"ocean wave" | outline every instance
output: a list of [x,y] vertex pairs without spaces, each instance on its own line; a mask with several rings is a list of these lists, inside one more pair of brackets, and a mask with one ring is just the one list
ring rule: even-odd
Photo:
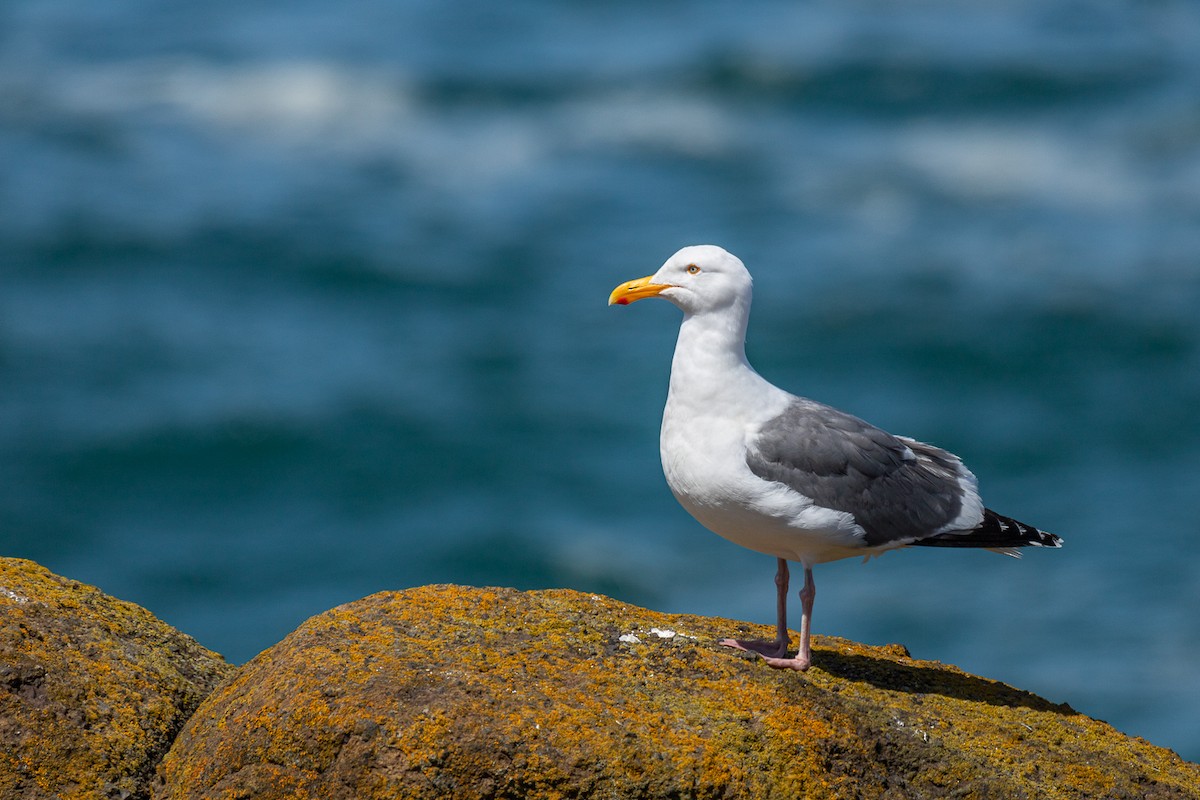
[[[684,63],[635,88],[603,81],[572,87],[548,77],[545,91],[520,104],[490,95],[482,77],[470,103],[438,93],[438,78],[394,68],[315,60],[220,63],[192,58],[154,59],[58,67],[43,73],[6,70],[0,92],[11,101],[0,119],[0,149],[16,167],[0,187],[0,197],[16,211],[0,228],[11,239],[96,216],[99,230],[165,231],[169,237],[228,219],[270,226],[312,203],[359,194],[343,212],[350,226],[396,243],[372,205],[390,217],[441,208],[470,224],[489,226],[522,208],[531,212],[566,192],[582,192],[597,168],[638,181],[647,157],[668,157],[758,178],[763,209],[773,202],[801,213],[845,213],[885,233],[919,223],[927,189],[968,204],[999,200],[1093,213],[1139,214],[1200,207],[1200,195],[1185,177],[1197,171],[1197,147],[1174,136],[1171,149],[1151,146],[1186,122],[1177,103],[1151,104],[1137,123],[1110,124],[1081,141],[1067,117],[977,116],[968,103],[946,116],[936,105],[915,119],[832,114],[819,98],[837,84],[869,106],[873,84],[890,80],[883,55],[878,73],[836,78],[837,65],[796,63],[736,70],[713,79],[710,65]],[[755,86],[795,83],[795,92],[765,104]],[[1116,114],[1128,102],[1122,97],[1096,102]],[[1027,108],[1028,100],[1014,90],[1014,108]]]

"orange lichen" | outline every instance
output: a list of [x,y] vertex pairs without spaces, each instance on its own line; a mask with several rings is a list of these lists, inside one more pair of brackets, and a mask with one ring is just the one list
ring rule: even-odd
[[0,795],[8,800],[29,797],[91,798],[124,793],[146,797],[155,765],[182,724],[207,693],[233,667],[137,606],[108,596],[94,588],[57,576],[30,561],[0,558],[0,738],[5,756],[0,762]]
[[[162,765],[159,798],[235,797],[252,789],[256,798],[301,796],[300,791],[322,798],[445,797],[879,797],[1110,797],[1197,796],[1200,768],[1061,706],[939,663],[915,661],[901,647],[871,648],[831,638],[816,640],[815,667],[803,676],[771,671],[755,660],[715,646],[729,632],[760,635],[742,623],[647,611],[606,598],[564,590],[538,592],[434,586],[372,596],[314,617],[276,647],[261,654],[204,703]],[[652,628],[677,632],[665,638]]]
[[[899,646],[872,648],[832,638],[817,639],[813,669],[803,676],[769,671],[759,661],[715,646],[723,635],[770,635],[744,623],[650,612],[607,598],[563,590],[531,593],[439,586],[375,595],[314,617],[280,644],[260,654],[202,704],[160,767],[157,798],[523,797],[944,797],[1147,798],[1200,796],[1200,767],[1062,706],[942,664],[914,660]],[[0,797],[145,795],[154,762],[188,712],[230,667],[143,610],[24,562],[0,559],[0,670]]]

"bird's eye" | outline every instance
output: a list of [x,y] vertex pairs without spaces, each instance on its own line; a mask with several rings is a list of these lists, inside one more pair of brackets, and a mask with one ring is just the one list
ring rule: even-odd
[[686,270],[689,274],[694,275],[700,273],[701,269],[697,265],[693,264],[689,264],[686,268]]

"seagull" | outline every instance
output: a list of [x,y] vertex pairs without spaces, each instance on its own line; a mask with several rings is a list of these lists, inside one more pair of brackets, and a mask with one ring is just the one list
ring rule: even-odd
[[[777,557],[777,635],[774,641],[724,639],[720,644],[760,655],[772,668],[805,671],[811,664],[810,628],[815,591],[812,566],[853,556],[870,556],[909,546],[983,548],[1018,558],[1022,546],[1061,547],[1061,538],[984,508],[975,477],[955,454],[919,441],[887,432],[841,410],[783,391],[760,376],[746,360],[745,338],[752,298],[752,278],[741,260],[718,246],[700,245],[681,248],[653,275],[623,283],[612,291],[608,305],[625,305],[649,297],[665,298],[683,311],[660,433],[660,454],[665,478],[676,499],[703,526],[738,545]],[[804,566],[799,653],[788,658],[790,643],[786,621],[790,560]]]

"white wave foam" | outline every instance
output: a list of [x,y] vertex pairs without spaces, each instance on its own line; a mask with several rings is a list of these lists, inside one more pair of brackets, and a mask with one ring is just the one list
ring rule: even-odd
[[349,67],[329,62],[301,61],[248,64],[213,64],[189,60],[127,62],[57,72],[46,85],[31,90],[49,95],[59,113],[110,116],[144,113],[159,114],[159,121],[189,122],[201,129],[229,132],[279,144],[372,153],[422,163],[431,159],[442,169],[464,164],[477,170],[489,163],[503,172],[558,151],[599,146],[636,147],[706,156],[732,145],[737,133],[729,116],[713,101],[674,92],[646,93],[603,91],[515,113],[508,107],[445,108],[421,100],[406,77],[390,70]]
[[1060,136],[1042,126],[1021,127],[971,124],[945,127],[921,126],[899,137],[898,157],[946,192],[967,197],[1019,198],[1026,201],[1066,204],[1098,210],[1110,210],[1137,206],[1146,199],[1145,187],[1135,171],[1115,149],[1107,149],[1095,142],[1081,143],[1078,137]]
[[196,120],[272,138],[314,139],[335,143],[377,141],[384,133],[404,123],[414,112],[410,88],[400,76],[379,71],[360,70],[319,62],[282,62],[244,65],[215,65],[189,60],[125,62],[58,73],[51,85],[59,105],[68,112],[108,115],[135,112],[172,112]]
[[392,76],[359,72],[313,63],[281,63],[235,71],[221,71],[206,67],[188,67],[168,75],[162,86],[164,98],[193,115],[236,126],[253,128],[264,132],[281,129],[288,133],[310,136],[373,140],[383,132],[400,124],[411,112],[410,98],[403,83]]

